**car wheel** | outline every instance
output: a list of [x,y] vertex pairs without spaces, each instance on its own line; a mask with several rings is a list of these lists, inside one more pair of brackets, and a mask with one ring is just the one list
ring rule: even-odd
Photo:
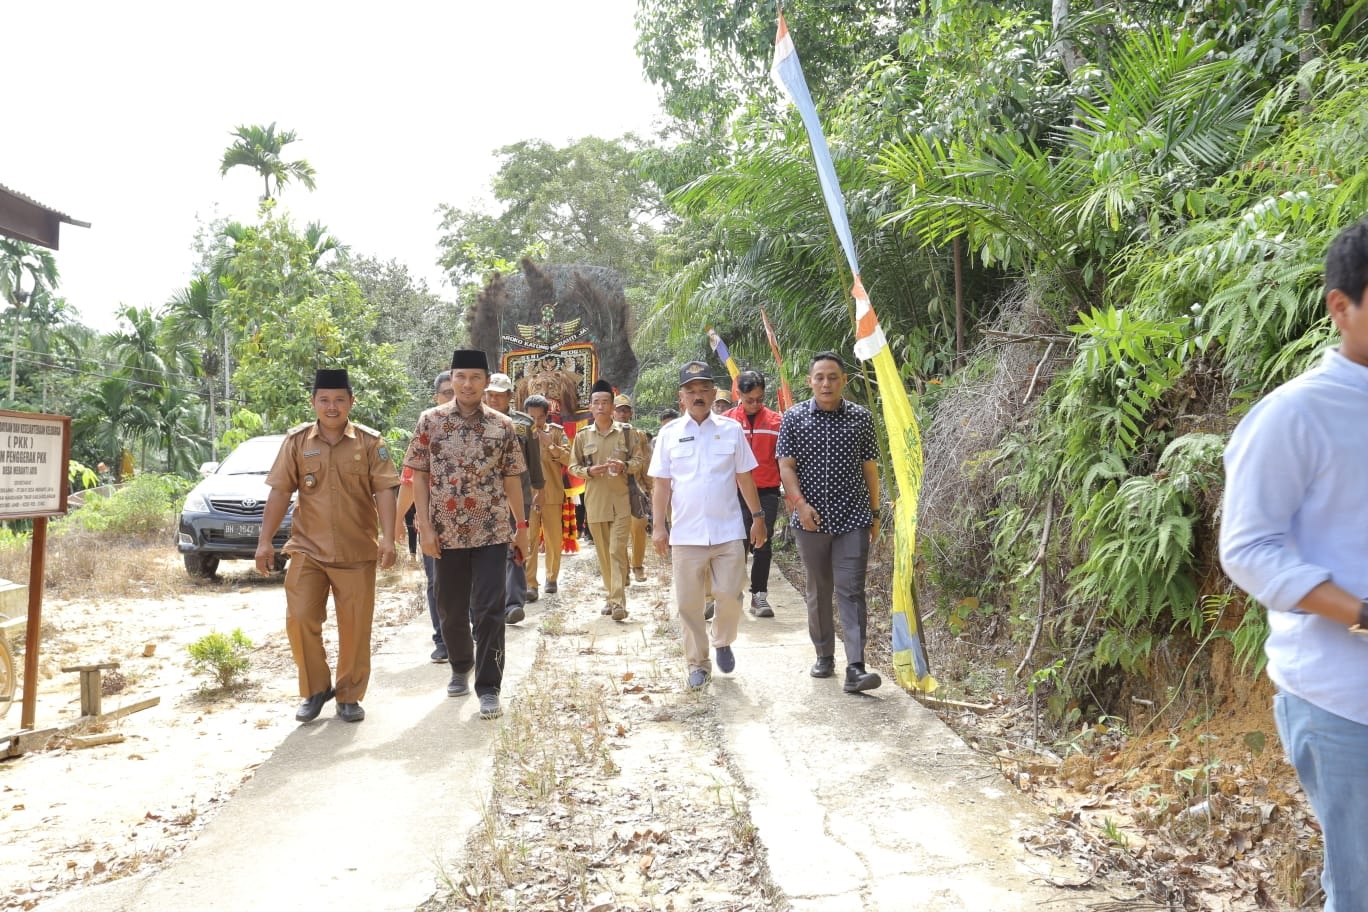
[[197,578],[211,579],[215,577],[220,561],[218,556],[196,553],[187,553],[183,555],[187,573],[191,576]]
[[288,559],[288,555],[284,554],[277,554],[274,558],[273,568],[275,572],[283,572],[286,570]]

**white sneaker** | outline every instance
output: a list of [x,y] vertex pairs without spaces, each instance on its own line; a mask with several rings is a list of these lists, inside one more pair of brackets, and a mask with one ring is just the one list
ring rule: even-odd
[[756,592],[752,594],[751,606],[750,610],[753,616],[761,618],[769,618],[774,617],[774,613],[768,602],[767,596],[767,592]]

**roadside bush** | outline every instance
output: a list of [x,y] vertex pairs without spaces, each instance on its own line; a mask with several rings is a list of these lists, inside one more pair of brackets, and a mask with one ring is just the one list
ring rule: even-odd
[[106,497],[90,497],[84,505],[69,516],[68,523],[92,532],[107,532],[138,535],[161,533],[173,529],[181,498],[188,492],[192,482],[174,475],[145,474],[137,477],[130,483]]
[[230,636],[214,630],[188,646],[187,650],[191,657],[193,673],[212,677],[220,688],[230,687],[249,671],[251,663],[247,654],[253,645],[240,628],[236,628]]

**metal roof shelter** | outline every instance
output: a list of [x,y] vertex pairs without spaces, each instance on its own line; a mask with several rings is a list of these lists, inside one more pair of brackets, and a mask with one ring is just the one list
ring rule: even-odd
[[62,223],[89,229],[90,223],[79,221],[68,215],[46,206],[19,192],[0,184],[0,234],[56,250],[59,246],[59,230]]

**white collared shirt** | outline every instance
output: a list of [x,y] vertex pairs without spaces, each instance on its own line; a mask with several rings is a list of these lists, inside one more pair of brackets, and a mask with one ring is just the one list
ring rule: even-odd
[[746,538],[746,527],[742,512],[737,506],[736,475],[752,471],[758,465],[739,423],[732,419],[710,413],[700,425],[688,413],[660,428],[648,473],[652,478],[669,479],[671,484],[671,520],[670,541],[671,545],[713,545]]
[[1267,672],[1277,686],[1337,716],[1368,726],[1368,637],[1353,635],[1346,626],[1300,609],[1297,604],[1315,587],[1328,580],[1361,598],[1368,598],[1368,527],[1362,514],[1368,501],[1368,475],[1363,468],[1363,456],[1368,450],[1368,370],[1331,349],[1319,365],[1268,394],[1238,424],[1225,451],[1226,479],[1220,535],[1220,561],[1232,580],[1268,609]]

